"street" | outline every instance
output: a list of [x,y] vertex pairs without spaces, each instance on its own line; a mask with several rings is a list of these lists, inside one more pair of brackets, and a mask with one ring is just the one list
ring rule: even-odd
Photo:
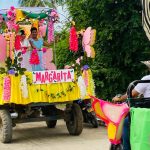
[[84,128],[82,134],[79,136],[70,136],[68,132],[64,121],[58,121],[56,128],[52,129],[48,129],[46,126],[45,122],[28,123],[22,124],[17,124],[17,125],[13,130],[13,140],[11,144],[4,144],[0,143],[0,149],[3,150],[108,150],[109,148],[109,142],[107,139],[107,132],[105,127],[101,126],[98,128],[93,128],[88,124],[84,124]]

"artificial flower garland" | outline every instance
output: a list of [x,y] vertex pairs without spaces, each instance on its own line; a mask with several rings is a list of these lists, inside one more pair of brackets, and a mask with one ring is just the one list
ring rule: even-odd
[[70,30],[70,34],[69,43],[69,49],[74,52],[77,52],[78,50],[78,39],[76,29],[73,25]]
[[82,76],[79,76],[78,79],[78,83],[77,81],[78,87],[79,85],[81,99],[85,99],[84,98],[86,95],[87,94],[86,87],[84,80]]
[[54,41],[54,23],[51,19],[48,23],[48,43],[50,43]]
[[22,75],[21,77],[20,86],[22,93],[23,98],[28,98],[28,93],[27,80],[26,75]]
[[10,8],[7,12],[7,17],[8,21],[6,23],[9,30],[16,29],[14,30],[18,31],[19,27],[16,23],[16,10],[14,6],[10,7]]
[[48,29],[48,42],[50,43],[54,41],[54,24],[58,19],[59,17],[56,11],[57,10],[52,10],[50,14],[49,15]]
[[82,74],[82,76],[84,80],[86,85],[87,93],[95,96],[95,84],[93,78],[92,73],[90,69],[86,69],[88,70],[84,70]]
[[33,49],[31,53],[31,55],[29,61],[31,65],[36,65],[40,64],[40,62],[38,54],[36,49]]
[[7,77],[4,77],[3,84],[3,100],[7,102],[10,101],[11,93],[11,80],[9,76],[5,76]]

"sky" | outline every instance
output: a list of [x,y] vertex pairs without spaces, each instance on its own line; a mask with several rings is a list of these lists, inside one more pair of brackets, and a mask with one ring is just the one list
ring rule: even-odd
[[0,0],[0,9],[9,8],[11,7],[9,6],[13,6],[17,7],[18,5],[18,0]]

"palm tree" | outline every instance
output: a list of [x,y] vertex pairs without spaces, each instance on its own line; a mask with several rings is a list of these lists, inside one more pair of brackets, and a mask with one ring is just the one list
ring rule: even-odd
[[33,6],[41,7],[45,7],[46,6],[56,8],[57,3],[58,4],[62,4],[67,0],[19,0],[19,4],[22,6],[29,7],[35,7]]

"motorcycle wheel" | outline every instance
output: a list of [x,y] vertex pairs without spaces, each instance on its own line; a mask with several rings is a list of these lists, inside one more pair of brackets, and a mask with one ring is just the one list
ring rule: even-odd
[[118,145],[111,144],[110,149],[111,150],[123,150],[123,148],[122,144],[118,144]]
[[98,123],[98,119],[97,121],[96,116],[91,113],[90,114],[90,121],[92,125],[94,128],[98,128],[99,124]]

